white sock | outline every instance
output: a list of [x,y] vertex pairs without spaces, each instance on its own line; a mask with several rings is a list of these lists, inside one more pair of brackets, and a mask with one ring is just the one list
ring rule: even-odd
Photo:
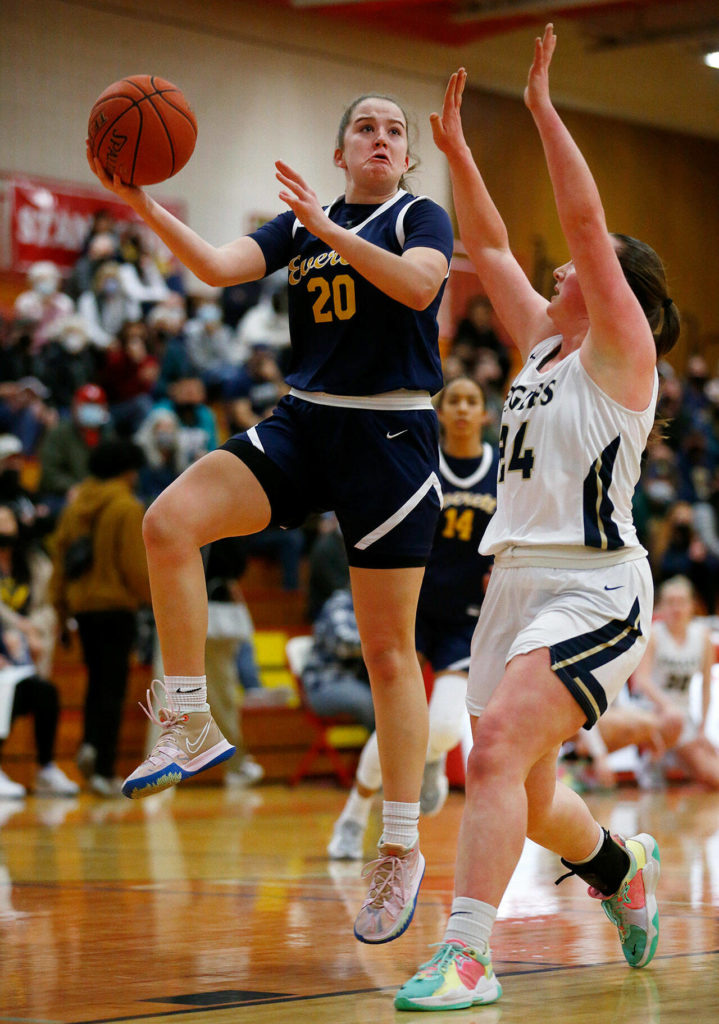
[[410,850],[419,840],[418,826],[420,806],[419,802],[413,803],[395,802],[384,800],[383,805],[383,832],[378,845],[381,846],[387,844],[398,845]]
[[201,711],[208,711],[206,675],[191,677],[181,676],[166,676],[164,678],[164,684],[173,705],[177,710],[186,712]]
[[464,727],[469,718],[466,706],[467,680],[466,675],[457,675],[450,672],[435,677],[429,708],[429,736],[427,756],[427,763],[434,763],[459,743],[462,738]]
[[373,799],[373,796],[364,797],[360,795],[355,786],[353,787],[340,816],[340,821],[351,820],[365,827],[367,825]]
[[378,791],[382,784],[382,778],[378,747],[377,734],[373,732],[362,749],[356,773],[356,779],[364,788]]
[[481,953],[485,953],[489,946],[490,935],[497,915],[497,908],[484,902],[467,897],[454,897],[449,918],[443,941],[449,941],[456,939],[463,941]]
[[597,844],[592,852],[587,857],[582,860],[576,861],[570,861],[571,864],[584,864],[590,861],[600,852],[605,840],[604,832],[601,826],[597,822],[597,826],[599,830],[599,838]]

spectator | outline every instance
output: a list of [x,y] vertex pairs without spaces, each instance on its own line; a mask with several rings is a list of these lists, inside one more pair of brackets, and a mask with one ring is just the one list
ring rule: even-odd
[[117,339],[108,349],[104,367],[99,379],[107,395],[112,421],[117,432],[126,436],[135,432],[146,417],[153,405],[151,394],[159,374],[158,360],[148,352],[148,329],[143,321],[127,321],[120,329]]
[[214,414],[206,402],[206,393],[204,385],[200,377],[192,375],[175,380],[168,387],[168,397],[157,402],[155,408],[169,408],[174,412],[180,423],[180,451],[183,470],[204,454],[216,448],[218,444],[217,427]]
[[29,325],[32,337],[31,353],[36,353],[52,336],[58,321],[74,313],[74,304],[71,298],[60,290],[62,280],[59,268],[51,261],[40,261],[33,264],[28,271],[28,281],[30,288],[17,296],[14,306],[15,317]]
[[35,361],[36,372],[49,391],[49,400],[54,408],[64,413],[69,411],[73,396],[79,387],[96,380],[101,360],[98,350],[91,343],[87,324],[80,315],[74,314],[58,321],[52,337],[37,355]]
[[262,282],[258,281],[243,282],[222,288],[220,302],[222,309],[222,318],[224,323],[234,331],[237,327],[239,322],[248,310],[258,303],[262,290]]
[[149,506],[162,491],[180,475],[183,460],[180,439],[181,426],[178,417],[170,408],[155,407],[149,414],[141,425],[135,436],[135,441],[143,450],[146,461],[139,473],[138,494],[145,505]]
[[[0,626],[0,757],[4,740],[8,735],[15,720],[23,715],[32,715],[34,722],[37,770],[33,789],[37,796],[74,797],[79,791],[77,784],[67,777],[54,760],[54,753],[59,711],[59,700],[56,686],[50,681],[39,676],[32,662],[25,636],[17,631]],[[25,787],[11,779],[0,768],[0,798],[20,799],[26,795]]]
[[262,296],[255,306],[249,309],[238,325],[237,338],[245,358],[251,347],[259,344],[270,347],[283,373],[288,372],[291,347],[288,310],[289,300],[288,286],[285,274],[265,283]]
[[51,568],[48,557],[40,547],[32,542],[31,536],[23,530],[12,503],[0,504],[0,624],[22,635],[27,646],[29,656],[44,676],[50,673],[54,648],[55,618],[47,596],[47,591]]
[[310,621],[314,622],[325,603],[336,590],[349,588],[349,567],[343,539],[336,516],[333,512],[326,512],[320,517],[317,528],[317,534],[310,548],[309,555],[309,569],[307,615]]
[[226,400],[225,407],[230,433],[237,433],[247,429],[267,416],[275,406],[282,395],[289,392],[274,354],[270,348],[263,344],[253,346],[249,357],[242,367],[235,368],[232,378],[227,380],[223,392]]
[[719,565],[719,468],[716,468],[700,501],[693,505],[693,524],[696,534],[706,548],[709,555]]
[[185,334],[188,355],[193,365],[199,373],[211,394],[219,394],[225,381],[232,379],[236,372],[236,368],[240,360],[240,350],[229,327],[222,322],[222,311],[218,302],[213,298],[203,298],[198,301],[195,314],[185,325]]
[[[510,367],[510,358],[506,347],[500,339],[493,326],[493,308],[488,298],[483,295],[477,295],[469,299],[464,317],[458,324],[451,347],[451,353],[459,357],[468,376],[473,377],[479,356],[483,351],[490,351],[496,356],[499,376],[498,383],[501,391],[505,390]],[[485,384],[480,380],[481,387],[485,388]]]
[[695,530],[693,508],[688,502],[678,501],[670,509],[665,520],[657,528],[652,559],[655,582],[662,582],[678,575],[685,576],[693,583],[708,615],[714,614],[719,564],[709,551]]
[[78,484],[87,477],[90,454],[100,441],[113,435],[105,390],[94,384],[86,384],[77,390],[73,398],[70,418],[61,420],[46,434],[38,452],[41,470],[38,491],[41,499],[48,504],[55,516],[67,501],[72,501]]
[[51,530],[52,520],[49,509],[41,503],[37,502],[35,494],[22,485],[22,476],[25,460],[22,454],[22,447],[18,438],[11,434],[0,434],[0,503],[11,508],[18,522],[21,535],[27,543],[36,543]]
[[47,430],[55,425],[58,417],[56,410],[46,403],[51,393],[36,376],[28,376],[17,380],[0,385],[0,429],[16,435],[21,441],[24,452],[29,455],[35,454]]
[[98,348],[107,349],[116,337],[124,324],[128,321],[136,321],[141,319],[141,308],[139,302],[128,294],[124,286],[119,263],[108,261],[100,264],[94,274],[91,288],[82,292],[78,299],[78,311],[86,321],[91,339]]
[[140,228],[135,224],[130,223],[123,228],[120,238],[120,278],[126,295],[140,304],[143,316],[147,315],[156,304],[163,301],[168,297],[170,290],[154,256],[149,250]]
[[148,350],[160,361],[160,373],[155,392],[158,397],[165,397],[169,383],[180,378],[195,375],[197,371],[187,350],[185,334],[185,326],[187,319],[184,300],[181,295],[172,292],[165,301],[156,305],[146,319],[149,330]]
[[238,688],[241,681],[238,670],[237,651],[242,647],[254,658],[254,626],[239,583],[246,566],[245,538],[227,538],[213,543],[203,550],[208,596],[208,633],[206,647],[208,690],[208,699],[221,732],[236,749],[236,753],[223,763],[225,784],[229,786],[243,786],[259,781],[265,772],[248,753],[243,740],[239,717]]
[[372,733],[374,729],[374,709],[367,671],[363,660],[359,635],[350,590],[344,589],[334,593],[324,605],[314,624],[312,647],[302,674],[302,683],[309,706],[320,716],[348,714]]
[[100,797],[119,796],[122,782],[115,777],[117,742],[122,716],[139,605],[150,603],[149,581],[142,534],[143,507],[132,492],[143,461],[142,450],[131,441],[111,440],[98,444],[89,457],[90,476],[82,482],[72,503],[62,513],[54,539],[51,593],[60,623],[76,618],[87,676],[83,741],[78,756],[78,765],[89,780],[89,788]]
[[68,291],[76,301],[82,293],[91,291],[96,273],[102,264],[110,262],[116,263],[119,258],[119,243],[117,235],[114,229],[99,230],[88,237],[85,250],[76,262],[68,281]]

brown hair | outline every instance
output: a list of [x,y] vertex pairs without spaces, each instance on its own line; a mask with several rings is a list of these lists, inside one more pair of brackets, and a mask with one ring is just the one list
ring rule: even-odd
[[343,150],[345,135],[354,111],[361,102],[368,99],[379,99],[394,103],[400,110],[404,119],[407,136],[408,155],[410,160],[408,169],[399,180],[399,186],[405,189],[407,177],[415,171],[419,163],[412,150],[412,145],[414,133],[414,126],[410,124],[408,116],[403,106],[394,96],[378,93],[368,93],[355,98],[345,109],[340,120],[336,141],[336,148]]
[[617,255],[625,277],[646,316],[653,333],[658,358],[667,354],[674,346],[679,336],[681,324],[678,309],[668,294],[664,266],[655,251],[648,245],[630,236],[614,232],[612,236],[621,243]]

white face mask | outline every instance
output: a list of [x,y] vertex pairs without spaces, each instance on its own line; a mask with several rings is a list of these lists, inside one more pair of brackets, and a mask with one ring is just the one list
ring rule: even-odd
[[34,283],[34,290],[42,296],[49,296],[55,293],[56,289],[56,285],[54,280],[49,278],[42,278]]
[[87,341],[82,333],[72,331],[74,332],[68,332],[61,340],[63,346],[66,351],[71,354],[76,354],[83,350]]
[[109,416],[107,410],[101,405],[94,403],[82,403],[77,407],[76,412],[77,421],[81,426],[89,428],[97,428],[105,424],[108,420]]

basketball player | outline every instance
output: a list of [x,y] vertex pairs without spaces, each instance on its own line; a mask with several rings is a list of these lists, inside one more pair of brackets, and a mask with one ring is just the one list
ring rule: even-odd
[[[658,709],[669,712],[681,710],[683,718],[683,727],[675,746],[676,751],[693,777],[714,789],[719,789],[719,753],[706,735],[705,729],[711,698],[712,667],[715,661],[714,650],[708,625],[695,616],[695,590],[687,577],[675,576],[660,585],[657,607],[657,618],[653,623],[647,651],[633,678],[637,691],[650,699]],[[692,677],[698,673],[702,676],[701,716],[697,722],[690,713],[689,688]]]
[[466,802],[459,837],[453,906],[440,951],[398,991],[397,1009],[449,1009],[496,1001],[503,990],[492,969],[489,940],[499,904],[528,837],[560,855],[569,872],[583,878],[618,929],[625,958],[633,967],[645,966],[654,955],[659,932],[655,892],[659,871],[658,845],[650,835],[615,839],[596,822],[580,797],[555,779],[560,744],[583,725],[592,726],[642,658],[652,615],[652,582],[645,550],[638,543],[631,516],[631,501],[646,440],[653,423],[658,384],[655,360],[672,346],[678,333],[678,314],[667,294],[661,262],[647,245],[608,232],[601,202],[589,169],[549,98],[548,71],[556,40],[550,24],[537,42],[524,96],[544,147],[560,220],[572,259],[554,272],[556,286],[550,303],[534,291],[510,250],[505,227],[485,187],[462,132],[460,106],[466,75],[463,69],[451,76],[441,115],[431,115],[435,141],[448,158],[461,236],[494,308],[525,360],[504,404],[501,427],[497,509],[479,549],[496,559],[472,644],[467,701],[474,723],[474,745],[468,761]]
[[97,160],[90,163],[101,181],[130,205],[193,273],[213,287],[254,280],[287,265],[292,347],[288,396],[283,397],[271,416],[198,461],[160,495],[145,515],[144,530],[155,615],[165,671],[163,707],[150,713],[165,726],[149,758],[124,781],[124,794],[135,798],[162,789],[232,754],[213,721],[205,698],[204,651],[207,616],[199,548],[220,537],[255,533],[268,526],[297,527],[311,510],[335,510],[347,548],[355,610],[372,689],[385,788],[384,829],[367,899],[355,923],[356,935],[370,942],[386,942],[402,933],[411,920],[425,864],[418,843],[419,796],[428,736],[426,697],[414,648],[414,623],[419,590],[441,503],[438,469],[437,419],[429,397],[442,387],[436,318],[454,242],[449,216],[429,198],[410,195],[401,185],[410,163],[406,114],[394,100],[370,94],[353,102],[342,117],[333,160],[345,177],[345,194],[325,208],[299,174],[281,160],[275,164],[281,199],[290,209],[251,234],[216,249],[139,190],[109,178]]
[[[443,507],[420,593],[416,629],[416,646],[421,660],[430,663],[435,675],[429,709],[429,740],[419,808],[423,815],[437,814],[446,800],[449,785],[445,770],[446,754],[464,738],[468,724],[466,692],[470,645],[492,560],[478,554],[479,543],[496,505],[497,455],[491,445],[482,441],[482,426],[485,419],[484,395],[478,384],[467,377],[459,377],[447,384],[437,399],[436,406],[441,428],[440,473],[443,495]],[[331,859],[362,859],[364,835],[374,794],[380,789],[382,779],[376,734],[371,735],[360,756],[355,783],[335,827],[327,850]]]

